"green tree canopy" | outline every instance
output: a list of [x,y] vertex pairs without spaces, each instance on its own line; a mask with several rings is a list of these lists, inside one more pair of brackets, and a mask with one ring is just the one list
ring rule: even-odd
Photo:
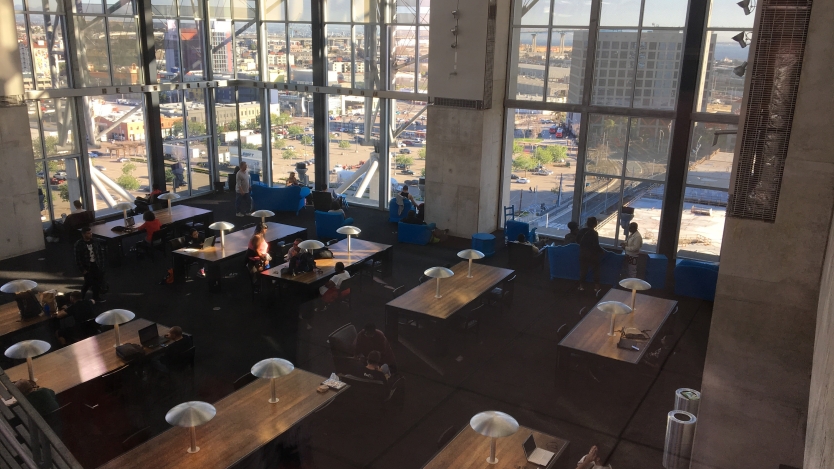
[[512,162],[512,169],[518,171],[527,171],[533,169],[536,165],[536,161],[529,157],[521,155],[514,158]]
[[426,150],[425,148],[421,148],[418,152],[418,158],[422,160],[425,160],[426,158]]
[[304,130],[303,127],[296,125],[290,125],[287,130],[290,135],[299,135],[303,134]]
[[254,130],[260,128],[260,114],[258,114],[255,118],[247,121],[243,128],[246,129],[250,130]]
[[290,149],[283,150],[282,157],[282,158],[287,160],[296,158],[297,154],[294,150]]
[[399,165],[403,165],[407,167],[413,164],[413,158],[407,155],[397,155],[395,159],[396,164]]
[[276,126],[283,126],[288,124],[292,120],[292,116],[287,113],[283,113],[279,114],[271,113],[270,118],[271,125]]
[[524,145],[522,143],[518,142],[513,142],[512,153],[514,155],[520,154],[523,153],[524,149]]
[[312,137],[311,137],[308,135],[303,135],[301,138],[300,142],[305,145],[308,145],[312,143],[313,141]]
[[121,186],[127,190],[137,190],[140,185],[138,179],[132,175],[132,174],[136,167],[133,163],[126,163],[121,167],[122,174],[116,181],[117,184]]
[[192,122],[188,121],[187,125],[189,136],[206,135],[207,131],[207,127],[206,127],[205,123],[199,122]]
[[350,146],[350,142],[346,140],[340,140],[338,146],[341,149],[348,149]]

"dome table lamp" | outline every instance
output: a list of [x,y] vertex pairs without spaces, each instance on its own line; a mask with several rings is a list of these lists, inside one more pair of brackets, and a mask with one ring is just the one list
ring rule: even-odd
[[325,245],[321,241],[315,240],[306,240],[299,243],[298,247],[301,249],[310,250],[322,249]]
[[221,249],[225,249],[225,231],[233,229],[234,225],[228,222],[220,221],[221,222],[216,222],[209,225],[209,228],[213,230],[220,231],[221,237]]
[[512,417],[505,413],[497,411],[485,411],[473,416],[470,421],[470,425],[477,433],[491,438],[490,449],[490,455],[486,462],[493,465],[498,463],[496,456],[496,438],[507,437],[516,433],[519,427],[518,422]]
[[424,271],[424,275],[431,278],[436,278],[436,291],[435,298],[441,298],[442,296],[440,293],[440,280],[443,278],[448,278],[454,276],[454,272],[448,268],[442,267],[433,267]]
[[123,212],[123,218],[125,226],[127,225],[127,211],[135,208],[135,205],[129,202],[119,202],[112,207]]
[[467,249],[461,251],[457,253],[457,256],[464,259],[468,259],[468,271],[467,278],[473,278],[471,271],[472,267],[473,260],[477,259],[481,259],[486,256],[480,251],[472,249]]
[[614,316],[622,314],[628,314],[632,312],[632,308],[625,304],[617,301],[606,301],[598,304],[597,308],[605,313],[610,314],[611,318],[609,331],[607,335],[610,336],[614,336]]
[[119,325],[130,321],[135,318],[135,314],[130,311],[122,309],[114,309],[104,312],[95,318],[96,323],[103,325],[110,325],[114,326],[116,341],[114,347],[121,346],[120,337]]
[[11,281],[3,285],[0,289],[3,293],[16,294],[25,292],[30,291],[36,288],[38,284],[32,280],[22,279]]
[[632,290],[631,303],[631,309],[634,310],[636,302],[636,294],[637,290],[647,290],[651,288],[651,285],[647,282],[641,279],[633,278],[627,278],[620,281],[619,284],[621,287]]
[[171,211],[171,208],[172,200],[179,199],[180,195],[176,193],[172,192],[167,192],[169,193],[164,193],[157,196],[157,199],[163,200],[167,200],[167,206],[168,212],[170,215]]
[[271,397],[268,401],[273,404],[279,402],[276,392],[276,379],[290,374],[294,369],[294,365],[290,362],[286,360],[278,358],[270,358],[257,362],[251,369],[251,374],[258,378],[271,380]]
[[190,401],[178,405],[174,407],[166,414],[165,419],[169,424],[187,428],[189,428],[191,439],[190,446],[186,451],[192,454],[200,450],[196,443],[196,431],[195,427],[207,423],[215,417],[216,413],[215,407],[208,403],[200,401]]
[[46,353],[51,347],[49,343],[41,340],[26,340],[17,343],[6,349],[5,354],[7,357],[17,359],[26,359],[28,368],[29,380],[34,382],[36,379],[34,375],[32,358]]
[[349,226],[342,226],[335,231],[340,234],[343,234],[347,235],[347,242],[348,252],[352,251],[351,250],[351,235],[355,236],[361,233],[360,229],[356,227],[347,225]]
[[274,216],[276,214],[275,213],[269,210],[263,209],[252,212],[250,215],[254,217],[260,217],[261,219],[261,223],[265,223],[265,218]]

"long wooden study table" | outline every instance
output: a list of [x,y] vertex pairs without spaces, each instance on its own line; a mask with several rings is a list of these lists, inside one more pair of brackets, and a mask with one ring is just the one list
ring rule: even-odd
[[[115,349],[115,330],[110,330],[57,350],[52,350],[33,359],[33,370],[39,386],[52,389],[56,395],[121,367],[126,363],[117,356]],[[140,318],[121,325],[120,330],[121,343],[140,343],[137,331],[153,323]],[[24,363],[5,370],[11,380],[28,379],[28,366]],[[168,328],[158,324],[159,334],[163,335],[168,332]],[[145,349],[146,354],[153,353],[160,349]]]
[[157,469],[192,469],[227,468],[278,437],[309,415],[329,402],[349,387],[339,391],[329,390],[325,393],[319,393],[315,390],[326,378],[297,368],[290,374],[275,381],[279,403],[273,404],[268,403],[271,393],[270,380],[259,379],[215,403],[216,415],[210,422],[196,428],[198,452],[190,455],[186,450],[190,443],[189,429],[174,427],[102,466],[101,469],[121,469],[129,467],[145,467]]
[[9,334],[32,328],[40,324],[49,319],[48,315],[42,314],[34,318],[23,320],[20,315],[16,301],[0,305],[0,338]]

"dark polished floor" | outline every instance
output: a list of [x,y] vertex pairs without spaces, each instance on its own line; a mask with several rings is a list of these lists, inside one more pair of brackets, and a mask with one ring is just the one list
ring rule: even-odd
[[[592,363],[593,376],[583,367],[555,375],[556,346],[555,333],[561,324],[575,325],[580,309],[596,303],[593,293],[576,291],[572,282],[551,280],[544,269],[520,273],[512,310],[487,311],[477,344],[473,334],[460,333],[445,356],[438,355],[429,329],[402,328],[401,335],[420,356],[399,343],[394,349],[407,382],[403,407],[383,410],[355,405],[355,399],[341,399],[309,417],[292,432],[291,457],[270,447],[244,460],[239,467],[382,468],[419,469],[436,453],[438,437],[449,427],[462,428],[476,412],[493,409],[507,412],[524,425],[571,441],[567,453],[560,458],[559,467],[572,467],[591,445],[599,445],[602,459],[617,469],[660,468],[667,411],[672,409],[675,388],[700,388],[712,304],[655,290],[651,294],[677,299],[681,308],[674,314],[661,356],[638,366],[606,362]],[[106,272],[111,288],[105,304],[96,306],[97,312],[124,307],[141,317],[171,326],[178,325],[193,335],[197,349],[194,385],[183,392],[182,399],[214,402],[232,392],[234,380],[248,372],[254,362],[269,357],[288,358],[301,368],[326,376],[333,370],[326,339],[329,333],[349,321],[358,327],[372,319],[382,328],[385,302],[390,301],[393,286],[415,287],[424,268],[459,262],[455,254],[469,242],[453,238],[442,244],[425,246],[397,244],[394,224],[387,223],[387,213],[353,206],[348,210],[365,239],[395,245],[393,277],[364,285],[362,292],[356,291],[352,311],[331,309],[299,321],[297,305],[253,302],[243,274],[224,279],[223,292],[209,294],[202,278],[179,285],[158,285],[171,263],[160,255],[140,261],[128,256],[124,265]],[[49,244],[45,250],[0,262],[0,281],[30,277],[43,289],[76,290],[80,284],[69,243]],[[155,434],[168,428],[163,415],[175,402],[153,400],[131,406],[131,420],[150,425]],[[231,195],[221,193],[187,203],[215,211],[215,219],[247,224],[255,220],[234,218]],[[84,467],[95,467],[106,454],[120,450],[89,446],[75,450]],[[271,221],[314,229],[312,207],[297,216],[281,213]],[[506,267],[506,251],[500,250],[485,263]],[[225,273],[239,273],[236,261],[226,265]],[[43,336],[47,331],[34,331],[24,338]]]

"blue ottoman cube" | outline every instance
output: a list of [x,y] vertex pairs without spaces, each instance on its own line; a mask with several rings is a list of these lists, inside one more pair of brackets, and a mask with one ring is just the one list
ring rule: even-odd
[[493,256],[495,253],[495,244],[496,238],[494,235],[487,233],[477,233],[472,236],[472,248],[481,252],[487,257]]

